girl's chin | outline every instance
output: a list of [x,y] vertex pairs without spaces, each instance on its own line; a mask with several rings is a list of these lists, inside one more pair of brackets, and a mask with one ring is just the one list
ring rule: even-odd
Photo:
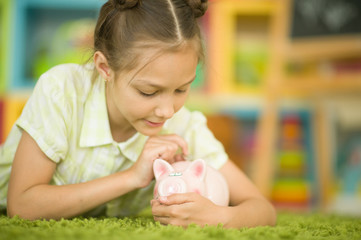
[[137,128],[136,130],[143,135],[148,136],[153,136],[157,135],[161,132],[162,128],[163,127],[156,127],[158,128],[151,127],[153,128],[147,127],[139,127],[141,128]]
[[158,130],[160,131],[139,131],[139,133],[143,134],[141,135],[152,137],[150,136],[155,136],[160,135],[158,134],[162,131]]

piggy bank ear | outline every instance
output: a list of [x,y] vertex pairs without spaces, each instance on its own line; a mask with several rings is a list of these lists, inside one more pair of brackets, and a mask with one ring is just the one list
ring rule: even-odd
[[205,176],[206,172],[206,164],[204,160],[202,159],[198,159],[194,161],[190,164],[190,165],[187,170],[188,171],[194,176],[201,180],[203,180]]
[[153,164],[153,170],[155,178],[157,179],[163,175],[168,175],[172,172],[174,171],[173,167],[167,162],[164,160],[160,159],[156,159]]

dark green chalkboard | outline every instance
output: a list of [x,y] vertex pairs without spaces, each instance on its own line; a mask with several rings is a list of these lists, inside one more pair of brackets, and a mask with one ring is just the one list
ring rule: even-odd
[[293,39],[315,37],[319,37],[341,35],[361,34],[361,0],[293,0],[291,7],[291,22],[290,37]]

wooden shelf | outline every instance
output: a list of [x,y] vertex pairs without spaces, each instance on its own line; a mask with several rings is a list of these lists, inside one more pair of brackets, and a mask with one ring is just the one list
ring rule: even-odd
[[352,93],[361,93],[361,73],[356,74],[341,74],[337,76],[332,77],[328,77],[314,76],[314,75],[291,77],[286,79],[280,84],[281,86],[278,91],[283,94],[295,94],[300,93],[306,95],[315,94],[321,94]]
[[228,110],[232,110],[236,109],[242,112],[242,111],[247,113],[252,112],[259,112],[263,109],[264,101],[260,96],[251,95],[245,96],[247,95],[231,94],[208,94],[201,92],[191,92],[189,96],[187,101],[186,106],[191,109],[202,109],[202,112],[209,114],[227,112]]
[[256,0],[258,1],[250,0],[241,0],[243,1],[235,0],[223,0],[221,1],[211,2],[210,7],[214,7],[217,8],[217,11],[228,14],[226,15],[228,16],[233,14],[240,15],[270,15],[274,13],[275,9],[275,7],[274,0]]
[[303,62],[310,61],[314,61],[328,59],[336,59],[348,57],[361,57],[361,35],[344,35],[346,36],[328,37],[322,37],[302,39],[288,42],[284,49],[285,54],[287,59],[291,61]]

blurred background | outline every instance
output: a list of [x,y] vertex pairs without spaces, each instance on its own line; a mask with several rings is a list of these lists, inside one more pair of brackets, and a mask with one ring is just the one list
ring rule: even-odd
[[[203,34],[207,57],[197,70],[197,77],[187,104],[190,109],[203,111],[207,116],[209,126],[224,146],[231,159],[252,179],[262,192],[280,209],[299,211],[320,211],[361,216],[361,1],[357,0],[209,0],[209,12],[199,21]],[[104,0],[0,0],[0,143],[4,142],[8,133],[21,112],[39,76],[54,65],[70,62],[83,63],[91,57],[92,35],[97,15]]]

